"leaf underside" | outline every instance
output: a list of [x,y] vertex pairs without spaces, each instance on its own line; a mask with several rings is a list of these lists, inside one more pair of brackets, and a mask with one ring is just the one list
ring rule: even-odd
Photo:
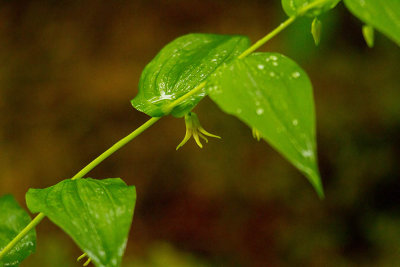
[[250,127],[256,129],[264,139],[285,157],[307,177],[318,193],[322,197],[323,191],[317,164],[314,103],[311,83],[305,72],[292,60],[278,53],[255,53],[242,60],[237,60],[219,69],[212,77],[208,88],[210,97],[215,101],[224,112],[236,116]]
[[400,0],[344,0],[344,3],[351,13],[365,23],[372,26],[384,34],[395,42],[400,46]]
[[65,231],[77,244],[92,259],[96,266],[102,266],[106,267],[119,266],[126,246],[128,235],[132,220],[136,197],[135,186],[127,186],[121,179],[117,178],[98,180],[87,178],[88,179],[69,180],[65,180],[55,185],[45,189],[30,189],[26,195],[26,201],[29,209],[33,212],[43,212],[53,222]]
[[[236,57],[248,47],[250,43],[248,38],[244,36],[236,35],[198,34],[189,34],[178,38],[166,45],[150,63],[145,68],[141,76],[139,83],[139,91],[137,95],[131,102],[136,109],[143,112],[152,117],[160,117],[168,114],[168,107],[170,103],[187,93],[198,85],[203,82],[222,64]],[[188,113],[205,95],[205,90],[189,98],[174,108],[170,113],[176,117],[181,117]]]
[[[303,8],[313,3],[314,2],[321,1],[319,0],[281,0],[282,8],[283,8],[285,12],[288,16],[296,16],[299,12]],[[315,17],[335,7],[341,0],[332,0],[325,2],[320,5],[316,5],[315,8],[313,8],[307,11],[305,15],[311,17]]]
[[[22,209],[12,195],[5,195],[0,198],[0,251],[21,231],[30,223],[31,219],[27,212],[23,209]],[[0,262],[0,266],[6,266],[10,267],[17,266],[26,258],[31,254],[35,252],[36,246],[36,231],[33,229],[23,238],[6,254]]]

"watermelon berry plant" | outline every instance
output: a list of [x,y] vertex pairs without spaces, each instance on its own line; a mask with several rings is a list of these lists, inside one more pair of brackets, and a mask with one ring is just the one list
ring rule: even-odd
[[[92,261],[95,266],[120,266],[133,216],[136,197],[135,187],[126,185],[120,178],[98,179],[84,178],[86,174],[108,157],[165,116],[185,117],[186,134],[178,149],[192,137],[201,148],[200,138],[208,142],[207,137],[221,138],[204,130],[192,109],[207,95],[226,113],[233,115],[250,127],[256,140],[264,139],[306,176],[321,199],[324,195],[317,165],[315,119],[312,85],[306,73],[292,60],[282,54],[267,52],[260,53],[255,51],[302,16],[312,17],[311,32],[317,45],[320,40],[322,24],[318,16],[336,6],[341,0],[282,0],[282,7],[289,18],[252,46],[247,36],[206,34],[189,34],[176,39],[164,47],[145,68],[140,78],[138,95],[132,100],[132,106],[152,117],[148,121],[104,152],[71,178],[45,189],[30,189],[26,195],[26,203],[29,211],[39,214],[32,220],[10,194],[0,198],[0,266],[17,266],[36,249],[36,235],[35,228],[46,216],[72,238],[84,253],[78,260],[88,258],[83,265],[87,265]],[[400,0],[343,0],[348,10],[363,22],[362,32],[368,45],[373,46],[375,28],[400,45]]]

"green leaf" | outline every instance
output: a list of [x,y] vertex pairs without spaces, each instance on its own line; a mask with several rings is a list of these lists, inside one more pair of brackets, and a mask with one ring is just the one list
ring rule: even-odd
[[[207,79],[209,75],[215,71],[221,64],[230,60],[241,54],[250,44],[249,40],[246,36],[232,35],[200,34],[189,34],[178,38],[165,46],[158,54],[145,68],[141,76],[139,83],[139,93],[131,102],[136,109],[143,112],[152,117],[160,117],[168,114],[168,107],[170,103],[188,92]],[[188,113],[205,95],[204,90],[183,102],[172,110],[171,114],[176,117],[181,117]]]
[[87,179],[69,180],[65,180],[55,185],[45,189],[30,189],[26,195],[26,201],[29,209],[33,212],[43,212],[53,222],[64,230],[93,261],[96,266],[119,266],[125,249],[129,231],[131,225],[136,198],[135,186],[128,186],[119,178],[99,180],[88,178]]
[[[305,15],[311,17],[315,17],[335,7],[341,0],[286,0],[282,0],[281,3],[284,10],[287,15],[290,16]],[[307,8],[308,5],[312,8]]]
[[[0,198],[0,251],[22,230],[30,223],[31,219],[27,212],[21,208],[12,195],[5,195]],[[27,233],[27,235],[18,242],[0,261],[0,266],[17,266],[26,258],[31,254],[35,252],[36,246],[36,231],[33,229]]]
[[292,60],[278,53],[255,53],[242,60],[237,60],[221,68],[213,75],[208,88],[210,97],[217,103],[222,110],[237,117],[250,127],[258,131],[260,135],[304,174],[314,187],[319,195],[323,198],[323,191],[317,164],[315,115],[312,86],[306,73]]
[[346,6],[350,12],[366,24],[371,26],[384,34],[395,42],[400,46],[400,0],[343,0]]

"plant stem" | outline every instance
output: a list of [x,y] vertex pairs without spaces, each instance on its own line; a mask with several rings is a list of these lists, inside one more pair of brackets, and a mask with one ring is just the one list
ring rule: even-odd
[[204,82],[201,83],[187,93],[170,103],[163,111],[167,114],[169,114],[172,109],[192,96],[196,94],[204,88],[206,84],[205,80]]
[[[296,20],[296,16],[292,16],[282,23],[272,31],[262,38],[255,43],[241,54],[237,57],[240,59],[244,58],[259,48],[286,28],[292,23]],[[202,82],[196,87],[181,97],[172,102],[171,103],[166,109],[165,111],[167,111],[171,110],[177,105],[192,96],[196,94],[204,88],[206,84],[206,82]],[[323,0],[321,1],[325,1],[327,0]]]
[[[158,121],[162,117],[153,117],[147,121],[127,136],[122,139],[116,143],[111,147],[91,162],[80,171],[73,177],[70,179],[75,180],[81,178],[103,161],[115,152],[128,143],[151,126]],[[34,228],[45,218],[45,214],[40,213],[11,241],[7,245],[0,253],[0,259],[14,247],[28,232]]]
[[332,0],[317,0],[298,10],[297,15],[295,15],[291,16],[272,31],[259,40],[241,54],[238,58],[241,59],[247,56],[259,48],[278,34],[283,30],[293,23],[297,18],[302,16],[308,11]]
[[115,152],[124,146],[146,130],[155,123],[162,118],[160,117],[153,117],[147,121],[127,136],[122,139],[116,143],[111,147],[100,155],[86,166],[74,176],[71,179],[73,180],[82,178],[90,171],[107,158]]
[[8,252],[31,230],[37,226],[45,217],[46,216],[42,213],[39,213],[22,231],[18,233],[18,234],[13,240],[8,243],[0,253],[0,259]]
[[289,25],[295,21],[296,17],[297,16],[294,16],[290,17],[282,23],[276,28],[261,39],[259,40],[249,48],[242,53],[238,58],[241,59],[247,56],[259,48],[271,39],[278,34],[283,30],[289,26]]

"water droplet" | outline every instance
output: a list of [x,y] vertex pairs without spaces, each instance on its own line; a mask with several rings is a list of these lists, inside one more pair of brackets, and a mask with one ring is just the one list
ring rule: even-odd
[[278,66],[278,63],[277,62],[273,62],[272,65],[274,66]]
[[214,93],[219,94],[223,93],[222,92],[220,88],[216,85],[215,85],[211,87],[210,90],[211,91]]
[[258,108],[256,111],[257,115],[260,115],[264,113],[264,109],[262,108]]
[[297,72],[293,72],[292,75],[293,78],[297,78],[300,77],[300,73],[296,71]]
[[275,77],[276,76],[275,72],[271,72],[268,74],[272,77]]
[[304,157],[311,157],[313,154],[314,153],[310,150],[302,150],[302,152],[301,152]]
[[296,126],[298,125],[298,120],[296,119],[295,118],[292,122],[293,125]]
[[275,61],[278,59],[277,56],[271,55],[273,56],[268,57],[272,60]]
[[256,67],[259,67],[257,68],[261,70],[264,69],[264,65],[260,64]]

